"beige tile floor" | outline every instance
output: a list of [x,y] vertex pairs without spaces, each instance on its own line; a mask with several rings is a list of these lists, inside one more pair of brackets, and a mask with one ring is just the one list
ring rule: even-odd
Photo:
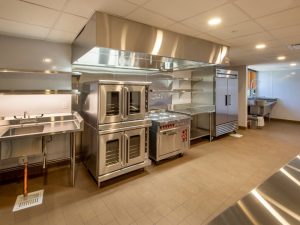
[[43,184],[43,177],[29,179],[29,191],[45,189],[44,204],[15,213],[11,212],[16,196],[22,192],[22,182],[0,185],[0,225],[22,224],[39,225],[107,225],[146,225],[151,224],[168,225],[179,224],[184,225],[205,224],[218,214],[267,178],[288,161],[299,153],[300,139],[300,124],[287,123],[274,121],[262,130],[253,130],[239,131],[245,136],[241,138],[235,138],[228,136],[211,142],[203,141],[191,147],[182,158],[168,161],[160,165],[148,167],[144,172],[135,173],[117,180],[106,182],[103,187],[99,189],[86,170],[80,163],[77,167],[76,182],[76,188],[69,187],[69,170],[66,166],[54,168],[49,171],[47,184]]

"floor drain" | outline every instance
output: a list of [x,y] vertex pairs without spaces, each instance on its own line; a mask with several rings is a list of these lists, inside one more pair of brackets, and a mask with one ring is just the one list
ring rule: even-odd
[[29,193],[28,194],[26,197],[22,194],[23,195],[18,195],[14,206],[13,211],[14,212],[25,209],[31,207],[36,206],[42,204],[43,200],[43,196],[44,190],[41,190],[37,191]]

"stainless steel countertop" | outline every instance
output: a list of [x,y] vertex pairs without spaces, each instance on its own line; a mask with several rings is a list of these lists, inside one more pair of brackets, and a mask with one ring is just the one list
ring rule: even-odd
[[[7,118],[9,119],[0,120],[0,141],[18,138],[33,136],[41,136],[52,135],[62,133],[69,133],[73,132],[82,131],[84,123],[82,118],[76,111],[71,114],[66,114],[62,115],[60,114],[56,114],[39,118],[17,119]],[[7,132],[14,129],[16,130],[20,129],[24,129],[25,131],[19,135],[17,131],[16,134],[11,133],[7,135]],[[33,129],[33,132],[26,132],[27,128],[27,130]]]
[[300,224],[300,158],[300,154],[297,157],[282,167],[272,176],[259,186],[253,190],[235,204],[226,210],[209,223],[207,225],[256,225],[260,224],[273,225],[293,225]]

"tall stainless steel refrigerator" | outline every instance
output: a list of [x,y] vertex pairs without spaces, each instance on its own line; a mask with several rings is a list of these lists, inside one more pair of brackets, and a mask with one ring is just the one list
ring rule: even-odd
[[[209,66],[200,68],[192,72],[192,103],[193,107],[202,108],[212,108],[210,106],[215,106],[215,111],[212,120],[212,136],[216,137],[228,133],[238,130],[238,72],[226,69],[219,69],[215,66]],[[198,116],[196,123],[196,127],[201,130],[209,130],[209,113],[203,113]]]
[[236,71],[221,69],[216,69],[215,84],[215,104],[216,108],[215,117],[215,127],[214,136],[218,136],[238,130],[238,72]]

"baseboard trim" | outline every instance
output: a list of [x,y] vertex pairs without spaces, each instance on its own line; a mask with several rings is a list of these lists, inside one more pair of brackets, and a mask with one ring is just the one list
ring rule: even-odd
[[275,118],[271,118],[271,121],[285,122],[294,123],[300,124],[300,121],[293,120],[281,119]]

